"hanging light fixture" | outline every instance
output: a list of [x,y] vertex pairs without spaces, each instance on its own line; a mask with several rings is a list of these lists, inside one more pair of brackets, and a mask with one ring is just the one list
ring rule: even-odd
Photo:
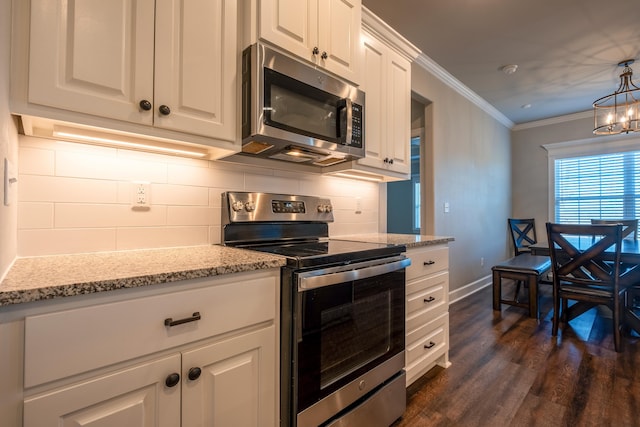
[[594,128],[593,133],[597,135],[612,135],[640,131],[640,89],[632,83],[632,70],[630,65],[634,63],[634,59],[629,59],[619,63],[618,66],[624,67],[620,79],[620,86],[614,93],[600,98],[593,103],[594,113]]

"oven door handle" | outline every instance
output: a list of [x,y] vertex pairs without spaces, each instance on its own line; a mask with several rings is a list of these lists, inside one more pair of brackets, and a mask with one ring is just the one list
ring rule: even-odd
[[398,256],[386,259],[382,263],[381,260],[376,260],[325,269],[315,270],[297,274],[298,290],[301,291],[313,289],[356,280],[368,278],[388,273],[406,268],[411,264],[411,260],[403,256]]

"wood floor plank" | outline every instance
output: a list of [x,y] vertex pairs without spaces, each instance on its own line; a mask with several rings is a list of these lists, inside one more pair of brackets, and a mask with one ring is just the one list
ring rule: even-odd
[[640,426],[640,337],[624,337],[624,352],[614,352],[611,314],[605,310],[594,309],[566,324],[561,324],[557,338],[551,336],[552,307],[550,286],[541,286],[540,319],[529,318],[524,308],[505,306],[499,311],[492,310],[491,288],[486,288],[450,306],[450,368],[435,367],[407,389],[408,406],[404,415],[392,427],[456,426]]

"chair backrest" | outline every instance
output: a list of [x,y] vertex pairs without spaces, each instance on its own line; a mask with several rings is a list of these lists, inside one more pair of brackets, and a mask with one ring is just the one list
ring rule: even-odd
[[633,234],[633,239],[637,241],[638,225],[638,219],[622,219],[618,220],[612,219],[591,219],[591,224],[597,225],[600,224],[623,224],[622,238],[624,239]]
[[[615,296],[618,292],[621,269],[620,260],[622,233],[623,226],[619,224],[591,225],[585,224],[557,224],[547,223],[547,230],[554,281],[554,286],[560,287],[569,285],[575,289],[597,286],[599,290]],[[592,295],[597,297],[597,292]]]
[[535,219],[519,219],[509,218],[508,221],[512,242],[514,247],[515,255],[519,255],[522,253],[530,253],[529,246],[537,243],[537,240],[535,226]]

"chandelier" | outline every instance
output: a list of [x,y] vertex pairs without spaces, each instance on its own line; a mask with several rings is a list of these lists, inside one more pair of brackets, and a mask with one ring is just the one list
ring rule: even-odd
[[618,66],[624,67],[620,79],[620,85],[614,93],[598,99],[593,103],[594,113],[594,128],[593,133],[597,135],[612,135],[640,131],[640,89],[632,83],[632,70],[629,66],[635,62],[632,58],[619,63]]

